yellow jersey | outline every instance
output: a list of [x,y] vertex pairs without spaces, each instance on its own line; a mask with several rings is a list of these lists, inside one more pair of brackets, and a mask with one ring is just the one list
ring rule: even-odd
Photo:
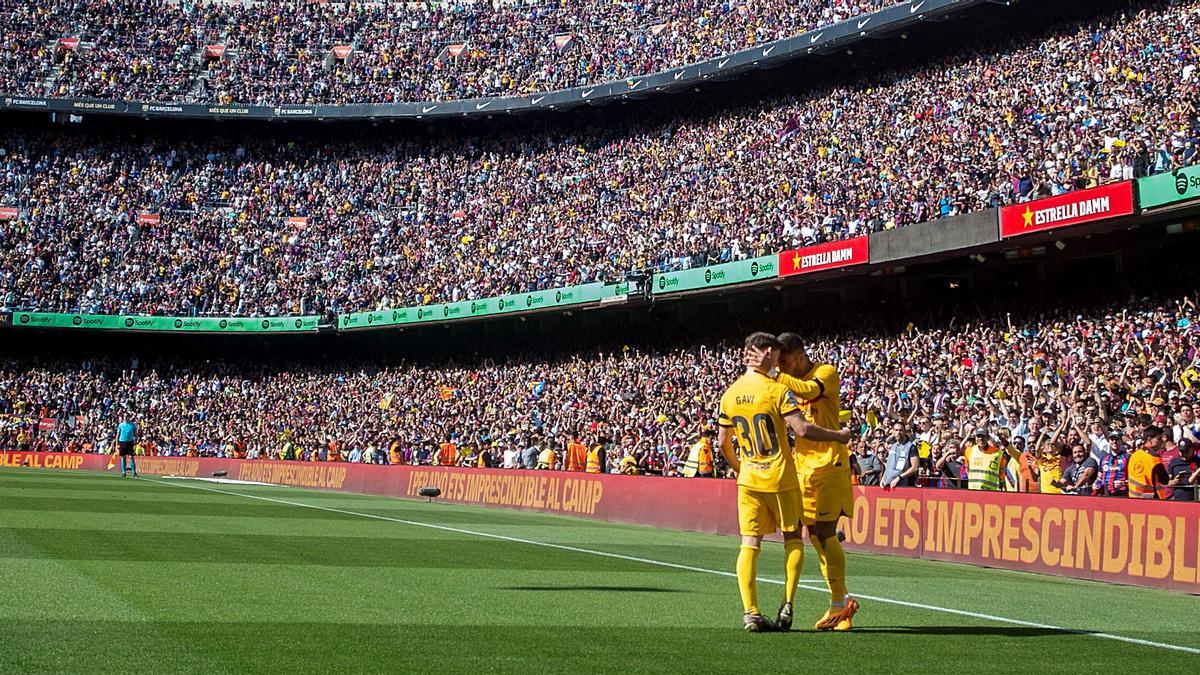
[[1044,494],[1063,494],[1063,491],[1051,483],[1061,479],[1061,463],[1057,457],[1050,459],[1038,459],[1039,472],[1040,492]]
[[624,456],[620,463],[619,469],[622,474],[629,475],[637,475],[639,471],[637,464],[637,460],[631,456]]
[[[810,423],[832,430],[841,429],[840,386],[840,376],[835,366],[827,364],[816,364],[807,374],[800,378],[781,373],[777,374],[777,381],[784,386],[797,398],[800,409]],[[797,469],[809,475],[850,470],[849,451],[846,445],[841,443],[812,441],[796,438]]]
[[794,397],[785,386],[758,372],[745,374],[729,387],[721,398],[717,424],[734,430],[736,448],[741,461],[737,484],[751,490],[762,492],[783,492],[800,488],[793,453],[784,416],[799,413],[799,407]]

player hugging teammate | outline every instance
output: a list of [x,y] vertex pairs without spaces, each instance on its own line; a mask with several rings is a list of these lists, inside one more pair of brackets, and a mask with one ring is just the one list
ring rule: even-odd
[[[835,431],[840,425],[840,389],[838,372],[832,365],[812,363],[799,335],[754,333],[745,340],[745,372],[722,396],[719,408],[719,447],[726,460],[738,475],[738,505],[741,540],[736,572],[744,608],[744,627],[751,632],[791,629],[792,606],[803,561],[802,527],[806,527],[831,593],[830,607],[814,626],[819,630],[850,630],[858,602],[848,596],[845,580],[845,556],[835,530],[840,517],[852,514],[853,500],[848,452],[849,432]],[[762,538],[777,531],[783,532],[785,553],[785,595],[775,622],[761,615],[757,602],[756,574]],[[786,430],[792,430],[797,442],[794,451]]]

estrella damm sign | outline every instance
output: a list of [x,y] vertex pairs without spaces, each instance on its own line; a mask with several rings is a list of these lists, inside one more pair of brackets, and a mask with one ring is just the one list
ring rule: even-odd
[[1132,180],[1063,194],[1005,207],[1000,210],[1000,237],[1011,237],[1046,230],[1099,221],[1134,214]]
[[814,245],[782,252],[778,254],[779,276],[785,276],[812,273],[832,269],[869,263],[869,238],[864,236],[851,239]]

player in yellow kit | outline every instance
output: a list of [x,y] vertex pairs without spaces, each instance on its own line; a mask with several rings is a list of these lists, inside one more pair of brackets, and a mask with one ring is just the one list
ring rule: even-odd
[[[778,628],[789,629],[791,624],[792,605],[803,561],[803,544],[800,538],[800,485],[787,428],[798,437],[815,442],[848,442],[849,434],[819,427],[805,422],[794,396],[781,384],[776,382],[765,374],[777,365],[781,345],[775,337],[765,333],[754,333],[746,339],[745,348],[763,354],[757,368],[749,368],[721,397],[718,417],[719,429],[718,442],[721,453],[738,474],[738,507],[741,542],[736,569],[744,610],[744,627],[751,632],[774,630],[777,624],[762,616],[758,606],[756,582],[757,564],[763,537],[779,530],[783,531],[785,554],[785,597],[779,613]],[[736,440],[737,452],[732,451]]]
[[[801,521],[808,528],[809,538],[818,556],[822,573],[830,590],[830,607],[814,626],[819,630],[852,630],[852,619],[858,608],[858,602],[848,594],[845,577],[846,558],[836,531],[840,517],[852,517],[854,500],[848,449],[843,441],[834,443],[796,439],[796,462],[803,499]],[[826,427],[840,425],[840,376],[834,365],[812,363],[800,335],[784,332],[778,338],[782,347],[775,379],[799,399],[799,406],[809,422]],[[763,352],[747,349],[747,367],[757,366]]]

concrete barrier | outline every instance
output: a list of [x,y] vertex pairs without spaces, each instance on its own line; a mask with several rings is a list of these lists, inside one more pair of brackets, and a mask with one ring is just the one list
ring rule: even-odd
[[915,262],[943,253],[999,242],[998,209],[989,209],[984,211],[911,225],[870,235],[870,260],[871,264],[901,261]]

